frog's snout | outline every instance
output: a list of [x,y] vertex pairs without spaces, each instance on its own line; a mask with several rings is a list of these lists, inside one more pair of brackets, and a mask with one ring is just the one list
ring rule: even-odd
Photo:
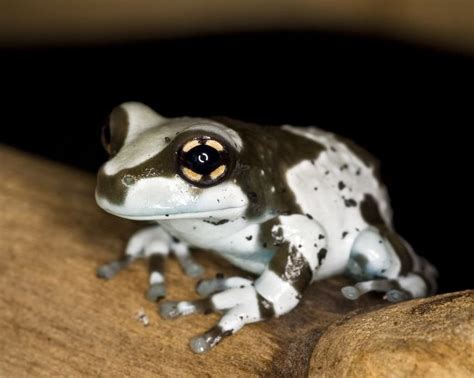
[[104,200],[115,205],[122,205],[124,202],[129,188],[135,184],[136,180],[135,176],[131,175],[127,173],[111,175],[107,175],[102,167],[98,173],[97,179],[96,194],[97,200],[100,206],[103,199]]

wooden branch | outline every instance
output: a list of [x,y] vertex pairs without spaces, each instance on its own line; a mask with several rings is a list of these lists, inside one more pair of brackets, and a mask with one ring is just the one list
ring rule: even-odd
[[474,2],[470,0],[409,0],[387,1],[343,0],[336,1],[318,0],[274,0],[270,2],[261,0],[173,0],[136,0],[132,1],[118,0],[72,0],[65,2],[53,0],[18,0],[0,2],[0,44],[60,43],[110,41],[129,39],[199,34],[214,32],[279,29],[284,28],[299,29],[310,28],[371,33],[465,51],[474,52]]
[[367,378],[390,377],[471,377],[474,371],[474,290],[452,293],[409,301],[357,316],[348,317],[333,324],[318,341],[313,353],[310,365],[310,375],[325,377],[349,377],[362,376]]

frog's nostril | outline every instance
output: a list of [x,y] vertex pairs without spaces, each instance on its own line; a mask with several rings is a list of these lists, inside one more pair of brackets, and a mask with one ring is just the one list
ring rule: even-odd
[[122,179],[122,183],[126,186],[130,186],[134,184],[136,180],[134,176],[130,175],[124,175]]

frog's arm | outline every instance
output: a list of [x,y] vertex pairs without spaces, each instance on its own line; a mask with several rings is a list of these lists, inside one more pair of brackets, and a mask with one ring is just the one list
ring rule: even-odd
[[113,261],[101,266],[97,269],[97,277],[104,279],[111,279],[119,272],[127,267],[134,261],[139,258],[147,258],[149,262],[149,287],[146,296],[151,301],[155,301],[165,296],[166,292],[164,272],[165,261],[170,251],[173,251],[186,274],[196,278],[203,273],[203,268],[192,259],[187,245],[174,238],[170,235],[162,228],[157,225],[138,230],[129,240],[125,249],[125,253],[120,259]]
[[162,303],[160,310],[162,316],[168,319],[195,313],[208,313],[214,311],[225,312],[218,324],[207,332],[192,339],[191,346],[194,351],[199,353],[206,352],[216,345],[224,338],[236,332],[246,324],[256,322],[267,318],[284,314],[292,310],[300,301],[303,291],[312,281],[313,273],[324,259],[326,252],[326,235],[317,222],[302,215],[279,216],[279,223],[273,226],[272,232],[273,242],[277,249],[274,257],[259,278],[254,282],[238,277],[225,278],[221,277],[200,282],[197,288],[198,293],[209,297],[193,301],[167,301]]

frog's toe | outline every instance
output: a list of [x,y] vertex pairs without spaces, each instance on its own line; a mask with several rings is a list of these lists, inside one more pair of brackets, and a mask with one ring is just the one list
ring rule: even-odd
[[206,299],[200,299],[202,300],[186,301],[165,301],[161,303],[159,311],[161,316],[165,319],[174,319],[179,317],[198,313],[202,313],[207,314],[213,312],[215,309],[210,300]]
[[101,266],[97,268],[96,273],[97,277],[103,279],[108,280],[114,277],[119,272],[127,267],[135,260],[135,256],[128,255],[124,255],[124,256],[117,260],[108,263]]
[[160,304],[160,306],[159,311],[162,318],[167,319],[174,319],[180,316],[181,315],[179,309],[178,311],[178,306],[179,302],[177,301],[165,301]]
[[219,343],[222,339],[231,335],[233,331],[225,331],[219,326],[215,326],[205,333],[201,335],[192,338],[190,342],[190,346],[193,351],[198,354],[206,353]]
[[194,263],[192,263],[185,265],[184,270],[185,270],[185,274],[193,278],[197,278],[202,276],[204,273],[204,267],[197,263],[192,262]]
[[203,296],[201,297],[206,297],[215,292],[218,290],[218,286],[215,281],[215,280],[211,279],[208,279],[204,280],[200,280],[197,284],[195,289],[198,295]]
[[392,289],[387,292],[384,297],[387,301],[395,303],[396,302],[404,301],[412,298],[412,296],[407,292],[403,290]]
[[155,302],[161,298],[165,297],[166,295],[166,288],[164,283],[151,284],[146,294],[147,299],[150,301]]
[[190,342],[190,346],[193,352],[200,354],[204,353],[210,350],[212,347],[209,342],[205,337],[201,335],[202,336],[197,336],[192,338]]
[[108,280],[112,278],[121,270],[116,261],[111,263],[103,265],[98,268],[97,267],[96,273],[97,277],[106,280]]
[[342,295],[347,299],[352,300],[357,300],[360,296],[361,294],[357,288],[353,286],[345,286],[347,287],[343,287],[341,290]]

